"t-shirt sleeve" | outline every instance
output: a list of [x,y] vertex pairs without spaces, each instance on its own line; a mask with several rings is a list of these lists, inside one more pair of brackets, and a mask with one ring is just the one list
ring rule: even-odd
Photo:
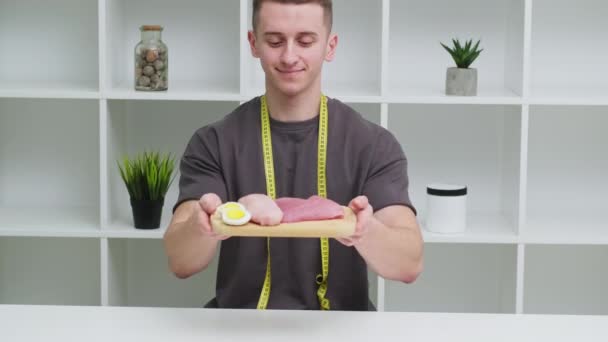
[[382,130],[378,138],[374,147],[368,174],[363,187],[363,195],[367,196],[370,203],[375,211],[391,205],[404,205],[410,207],[416,215],[417,212],[410,200],[409,193],[409,180],[407,170],[408,162],[401,146],[393,134],[386,130]]
[[205,126],[195,132],[188,143],[180,161],[179,195],[177,201],[173,207],[173,213],[179,205],[185,201],[190,200],[198,200],[203,195],[207,193],[216,193],[224,203],[226,200],[226,188],[224,178],[222,173],[219,155],[219,144],[217,131],[210,126]]

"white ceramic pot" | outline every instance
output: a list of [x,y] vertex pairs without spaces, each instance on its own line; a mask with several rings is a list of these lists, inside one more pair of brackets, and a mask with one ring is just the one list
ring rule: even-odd
[[466,212],[467,190],[467,186],[444,184],[432,184],[427,186],[427,198],[426,229],[432,232],[439,233],[461,233],[465,231],[466,227]]

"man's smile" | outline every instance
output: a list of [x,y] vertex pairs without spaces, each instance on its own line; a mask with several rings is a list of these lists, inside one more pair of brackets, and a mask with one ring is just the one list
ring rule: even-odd
[[300,72],[304,71],[304,69],[291,69],[287,70],[279,69],[275,69],[280,73],[289,75],[296,74]]

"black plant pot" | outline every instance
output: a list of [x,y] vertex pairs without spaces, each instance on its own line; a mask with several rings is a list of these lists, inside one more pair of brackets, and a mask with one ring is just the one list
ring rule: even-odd
[[160,227],[161,215],[164,202],[164,198],[157,200],[137,200],[131,198],[131,204],[135,228],[140,229],[156,229]]

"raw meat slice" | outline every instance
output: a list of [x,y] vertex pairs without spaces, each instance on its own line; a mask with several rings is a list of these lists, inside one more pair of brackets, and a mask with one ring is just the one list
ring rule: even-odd
[[331,200],[314,195],[306,199],[285,197],[274,200],[283,213],[283,217],[281,223],[285,223],[318,220],[338,219],[344,217],[344,212],[342,206]]
[[264,194],[251,194],[241,198],[238,202],[244,205],[247,210],[251,213],[251,221],[264,226],[271,226],[280,224],[282,219],[282,214],[281,210],[271,198]]

